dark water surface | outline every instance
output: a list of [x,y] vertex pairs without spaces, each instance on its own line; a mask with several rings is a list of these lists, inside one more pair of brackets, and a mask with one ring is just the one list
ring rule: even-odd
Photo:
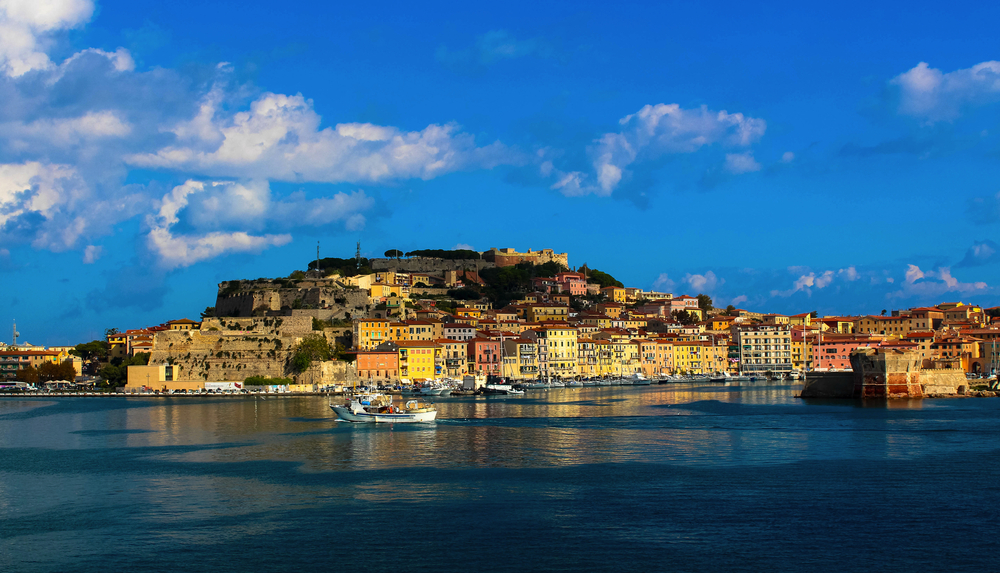
[[796,386],[673,386],[556,389],[521,397],[439,398],[439,421],[426,425],[374,426],[335,422],[324,398],[0,398],[0,571],[576,571],[1000,571],[1000,455],[1000,399],[925,400],[884,403],[802,402]]

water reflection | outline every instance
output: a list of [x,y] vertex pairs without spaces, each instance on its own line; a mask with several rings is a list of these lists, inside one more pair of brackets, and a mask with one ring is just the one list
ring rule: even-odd
[[[164,463],[206,464],[211,463],[287,462],[306,473],[408,467],[459,468],[514,468],[640,462],[694,465],[735,465],[785,463],[796,460],[853,457],[908,458],[918,455],[927,442],[942,443],[952,439],[927,433],[945,423],[935,419],[952,411],[946,404],[927,408],[920,399],[873,403],[804,401],[796,397],[801,386],[746,383],[736,386],[684,384],[641,387],[604,387],[543,391],[517,397],[459,397],[438,399],[439,421],[431,424],[401,425],[368,425],[337,422],[324,397],[285,397],[127,398],[0,401],[0,447],[36,447],[62,449],[123,449],[141,451],[144,458]],[[846,432],[851,436],[847,441],[834,434]]]

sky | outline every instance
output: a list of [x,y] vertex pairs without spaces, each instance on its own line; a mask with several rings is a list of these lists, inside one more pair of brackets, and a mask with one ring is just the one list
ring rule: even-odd
[[49,346],[98,339],[106,328],[137,328],[197,314],[213,304],[219,281],[285,276],[320,256],[351,257],[359,240],[363,256],[430,248],[552,248],[635,287],[711,297],[717,305],[780,313],[863,314],[957,300],[990,306],[1000,304],[1000,184],[1000,66],[995,29],[1000,5],[920,3],[714,3],[506,2],[493,7],[479,3],[187,2],[72,0],[0,0],[0,340],[8,343],[14,319],[22,341]]

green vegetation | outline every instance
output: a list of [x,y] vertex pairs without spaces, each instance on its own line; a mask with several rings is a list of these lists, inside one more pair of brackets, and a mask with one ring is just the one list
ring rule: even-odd
[[72,360],[68,360],[61,363],[51,363],[47,362],[42,364],[36,369],[30,366],[18,370],[16,375],[17,380],[29,383],[41,383],[64,380],[72,382],[76,377],[76,372]]
[[712,299],[708,295],[702,294],[698,294],[697,296],[699,308],[706,312],[713,309],[713,303]]
[[293,380],[289,378],[273,378],[261,376],[252,376],[244,379],[244,384],[249,385],[261,386],[268,385],[288,385],[293,383]]
[[102,367],[98,374],[104,380],[100,386],[111,388],[125,386],[127,382],[127,368],[131,365],[148,365],[150,353],[138,353],[133,356],[121,360],[117,360],[112,363]]
[[213,306],[208,306],[204,311],[200,313],[201,319],[216,317],[216,308]]
[[90,342],[76,345],[73,350],[68,351],[72,354],[80,357],[86,361],[95,359],[102,360],[106,359],[109,348],[108,343],[104,340],[95,340]]
[[690,325],[695,323],[695,316],[685,310],[677,310],[672,313],[673,318],[679,322],[683,325]]
[[[339,258],[330,257],[319,259],[319,268],[327,275],[337,273],[344,277],[349,277],[361,274],[371,274],[370,260],[363,257],[360,260],[360,265],[358,265],[358,261],[354,258],[343,259]],[[307,270],[316,270],[316,262],[315,260],[308,263]]]
[[304,337],[299,344],[294,350],[291,357],[291,366],[297,372],[302,372],[308,369],[314,361],[327,361],[332,359],[333,352],[327,340],[324,336],[314,334]]
[[595,269],[587,269],[586,274],[588,283],[594,283],[600,285],[601,288],[605,288],[611,286],[624,287],[623,283],[617,280],[611,275]]
[[391,249],[384,252],[384,256],[387,258],[396,258],[397,260],[401,257],[405,255],[403,252],[397,249]]

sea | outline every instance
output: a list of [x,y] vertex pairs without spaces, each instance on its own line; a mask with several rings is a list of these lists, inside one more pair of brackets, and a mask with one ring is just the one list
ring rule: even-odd
[[523,396],[437,398],[438,421],[427,424],[372,425],[337,422],[325,397],[0,397],[0,571],[116,572],[121,571],[374,571],[610,571],[838,571],[1000,571],[1000,398],[933,399],[868,402],[802,400],[797,385],[747,384],[691,384],[539,390]]

